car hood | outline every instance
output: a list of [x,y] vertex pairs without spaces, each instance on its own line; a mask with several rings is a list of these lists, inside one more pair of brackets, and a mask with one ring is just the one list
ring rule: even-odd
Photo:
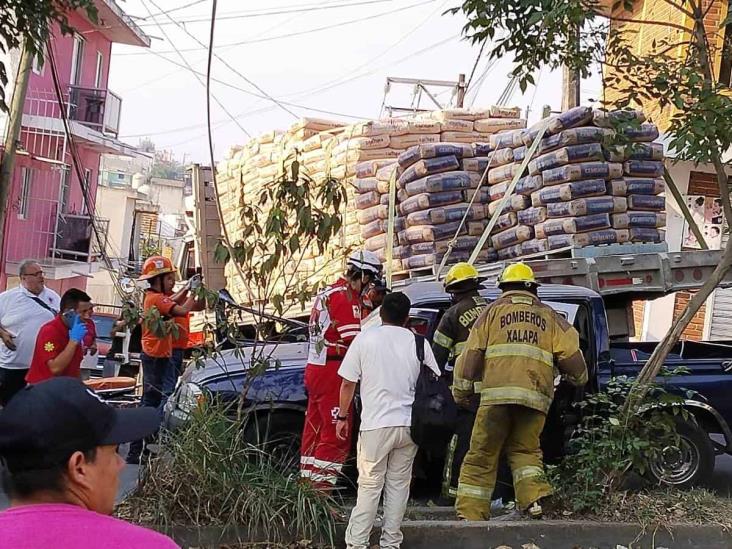
[[215,356],[201,361],[191,361],[183,375],[183,381],[191,381],[198,384],[208,382],[214,379],[239,374],[250,369],[260,361],[266,361],[268,369],[286,368],[296,366],[304,367],[307,361],[309,342],[304,342],[261,345],[237,349],[226,350]]

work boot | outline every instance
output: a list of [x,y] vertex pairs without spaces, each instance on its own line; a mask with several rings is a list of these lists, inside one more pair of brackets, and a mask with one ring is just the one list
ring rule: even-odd
[[541,519],[543,515],[543,510],[541,506],[537,500],[527,509],[528,516],[532,519]]

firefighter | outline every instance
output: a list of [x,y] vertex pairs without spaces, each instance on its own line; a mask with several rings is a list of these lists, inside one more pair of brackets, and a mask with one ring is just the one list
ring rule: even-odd
[[[452,375],[455,362],[461,353],[473,325],[486,305],[486,301],[479,293],[480,280],[477,270],[470,264],[462,262],[456,264],[449,269],[444,281],[444,288],[451,296],[453,305],[444,313],[434,335],[432,349],[441,372],[449,380]],[[458,479],[461,464],[470,444],[470,438],[479,402],[479,396],[474,393],[472,383],[468,383],[470,391],[466,393],[465,398],[455,399],[458,406],[459,414],[456,432],[448,449],[444,475],[443,498],[455,499]]]
[[502,295],[486,308],[472,329],[455,375],[461,379],[481,383],[481,397],[470,446],[461,469],[457,493],[456,510],[459,517],[468,520],[488,520],[501,450],[506,454],[512,473],[518,508],[534,518],[540,518],[542,514],[540,500],[552,493],[551,487],[545,479],[539,439],[553,398],[555,365],[572,385],[581,386],[587,382],[587,368],[579,346],[579,334],[561,315],[539,301],[534,273],[528,265],[521,262],[506,266],[498,281]]
[[336,435],[336,421],[343,420],[350,422],[346,432],[351,433],[350,410],[339,410],[340,380],[337,372],[348,347],[360,330],[363,308],[363,297],[373,281],[379,279],[382,269],[381,263],[373,252],[363,250],[352,253],[348,258],[345,276],[326,288],[316,297],[310,317],[310,340],[308,360],[304,378],[308,399],[301,449],[301,475],[319,489],[330,489],[335,486],[351,447],[350,436],[341,441]]

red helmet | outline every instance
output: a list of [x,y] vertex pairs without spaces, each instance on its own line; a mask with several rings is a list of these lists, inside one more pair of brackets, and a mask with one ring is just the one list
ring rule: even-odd
[[142,273],[138,280],[148,280],[164,274],[171,273],[176,271],[170,259],[163,256],[150,256],[144,263],[142,269]]

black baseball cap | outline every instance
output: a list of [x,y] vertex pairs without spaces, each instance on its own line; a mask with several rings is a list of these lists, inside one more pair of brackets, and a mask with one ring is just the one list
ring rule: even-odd
[[80,380],[68,377],[58,377],[36,384],[27,386],[15,395],[4,409],[0,411],[0,454],[10,471],[43,469],[52,467],[64,462],[76,451],[87,451],[99,446],[120,444],[141,439],[154,433],[159,427],[161,419],[157,409],[148,407],[121,409],[114,408],[106,404]]

